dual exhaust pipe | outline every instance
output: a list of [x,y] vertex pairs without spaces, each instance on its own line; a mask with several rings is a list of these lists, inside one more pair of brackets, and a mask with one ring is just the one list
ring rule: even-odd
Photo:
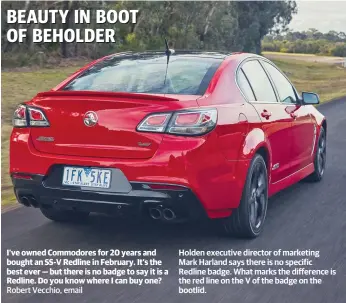
[[176,218],[176,214],[175,213],[172,209],[168,208],[156,207],[154,207],[149,209],[149,213],[151,218],[155,220],[159,220],[170,221],[174,220]]
[[[171,221],[175,219],[176,219],[176,215],[174,211],[172,209],[168,208],[157,207],[153,207],[149,209],[149,214],[152,219],[157,220],[161,219],[162,220],[167,221]],[[37,201],[34,196],[29,195],[27,196],[23,196],[19,197],[19,202],[25,206],[28,207],[32,206],[33,207],[37,208],[39,205]]]
[[37,206],[38,208],[38,203],[36,199],[34,198],[36,197],[30,196],[22,196],[18,199],[20,200],[19,202],[24,205],[24,206],[29,207],[31,206],[36,208]]

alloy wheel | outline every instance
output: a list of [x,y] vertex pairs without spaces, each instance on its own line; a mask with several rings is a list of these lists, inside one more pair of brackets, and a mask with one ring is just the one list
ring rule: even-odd
[[317,161],[319,174],[322,176],[324,172],[326,163],[326,140],[324,132],[322,132],[320,137],[318,146],[317,155]]
[[260,228],[264,220],[266,214],[267,202],[267,183],[265,171],[265,168],[262,163],[257,163],[253,171],[251,182],[251,186],[250,191],[251,195],[249,201],[249,218],[252,229],[257,230]]

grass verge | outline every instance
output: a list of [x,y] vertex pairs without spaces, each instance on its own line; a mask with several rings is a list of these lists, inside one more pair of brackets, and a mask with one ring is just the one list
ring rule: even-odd
[[[2,100],[2,127],[1,131],[2,135],[1,160],[1,188],[2,206],[7,206],[13,204],[16,200],[14,196],[11,181],[8,174],[9,166],[9,138],[12,127],[11,122],[13,112],[17,104],[31,99],[37,92],[49,90],[79,68],[75,66],[73,67],[59,67],[48,69],[22,70],[21,69],[9,70],[2,72]],[[289,59],[289,60],[279,59],[281,60],[273,60],[288,76],[292,81],[299,91],[312,91],[319,94],[322,102],[346,95],[346,69],[340,67],[332,64],[308,62]]]
[[9,169],[9,139],[12,128],[11,122],[13,113],[17,105],[18,104],[29,100],[39,92],[51,89],[79,68],[73,67],[60,67],[58,68],[35,70],[30,71],[18,69],[11,71],[5,71],[1,73],[2,77],[1,89],[2,93],[1,100],[2,104],[1,119],[2,117],[1,138],[2,142],[1,149],[1,201],[2,206],[6,206],[15,203],[16,200],[14,195],[11,181],[8,173]]
[[308,62],[301,60],[285,59],[276,59],[272,60],[276,65],[284,71],[298,90],[299,91],[315,92],[320,95],[321,102],[325,102],[346,95],[346,69],[338,65],[325,63],[312,62]]

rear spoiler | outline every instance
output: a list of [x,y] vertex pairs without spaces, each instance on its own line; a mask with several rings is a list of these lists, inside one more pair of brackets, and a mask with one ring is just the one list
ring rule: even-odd
[[49,91],[45,92],[37,93],[36,97],[55,97],[64,96],[69,97],[67,96],[73,97],[75,96],[86,97],[90,96],[95,97],[111,97],[118,98],[135,99],[165,101],[179,101],[179,99],[167,97],[163,94],[148,94],[138,93],[116,92],[107,92],[87,91]]

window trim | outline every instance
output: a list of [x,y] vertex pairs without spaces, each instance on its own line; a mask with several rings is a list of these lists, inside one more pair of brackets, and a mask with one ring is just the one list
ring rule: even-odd
[[[279,103],[287,105],[295,105],[300,104],[300,99],[298,94],[294,86],[287,76],[273,63],[268,60],[262,60],[259,60],[261,65],[266,72],[272,83],[272,84],[275,88],[275,90],[279,99]],[[268,63],[269,64],[275,68],[280,74],[284,76],[284,77],[292,87],[294,93],[297,100],[295,103],[289,102],[291,103],[287,103],[282,101],[281,100],[278,89],[272,77],[269,72],[265,66],[262,62]]]
[[[281,72],[279,68],[278,68],[269,60],[264,57],[256,55],[254,55],[244,59],[240,62],[239,62],[234,74],[235,78],[235,81],[236,85],[243,96],[246,102],[250,103],[251,104],[271,104],[290,105],[296,105],[301,104],[301,99],[295,87],[285,74]],[[282,73],[292,86],[297,97],[298,102],[296,103],[285,103],[281,102],[276,90],[276,86],[273,86],[272,80],[270,76],[267,75],[271,84],[272,86],[277,99],[277,103],[273,102],[253,101],[249,101],[248,99],[240,87],[238,81],[238,75],[239,71],[246,62],[253,61],[253,60],[257,60],[264,70],[266,74],[268,73],[267,72],[262,65],[260,61],[264,61],[272,65],[276,68]],[[248,81],[251,88],[252,88],[251,83]],[[244,75],[247,77],[244,71]]]
[[[252,86],[247,76],[242,68],[240,68],[240,72],[236,75],[238,76],[239,73],[242,73],[250,88],[253,95],[255,99],[255,101],[248,101],[251,102],[256,102],[257,98]],[[243,94],[243,91],[242,92]],[[244,94],[245,96],[245,93]]]
[[[271,86],[275,97],[276,98],[276,102],[262,101],[258,101],[258,100],[255,94],[256,100],[257,101],[250,101],[247,99],[246,99],[248,102],[262,104],[274,104],[279,103],[278,95],[277,94],[276,89],[273,85],[271,79],[268,75],[266,71],[263,67],[261,63],[259,62],[259,58],[253,57],[249,57],[251,58],[248,58],[241,63],[241,69],[243,70],[242,67],[247,63],[253,61],[257,61],[260,66],[260,67],[266,75]],[[238,68],[237,71],[236,77],[238,78]],[[249,83],[252,88],[251,82],[248,80]],[[244,73],[246,75],[245,71],[243,71]],[[246,78],[248,79],[247,75]],[[239,85],[238,87],[240,88]]]

